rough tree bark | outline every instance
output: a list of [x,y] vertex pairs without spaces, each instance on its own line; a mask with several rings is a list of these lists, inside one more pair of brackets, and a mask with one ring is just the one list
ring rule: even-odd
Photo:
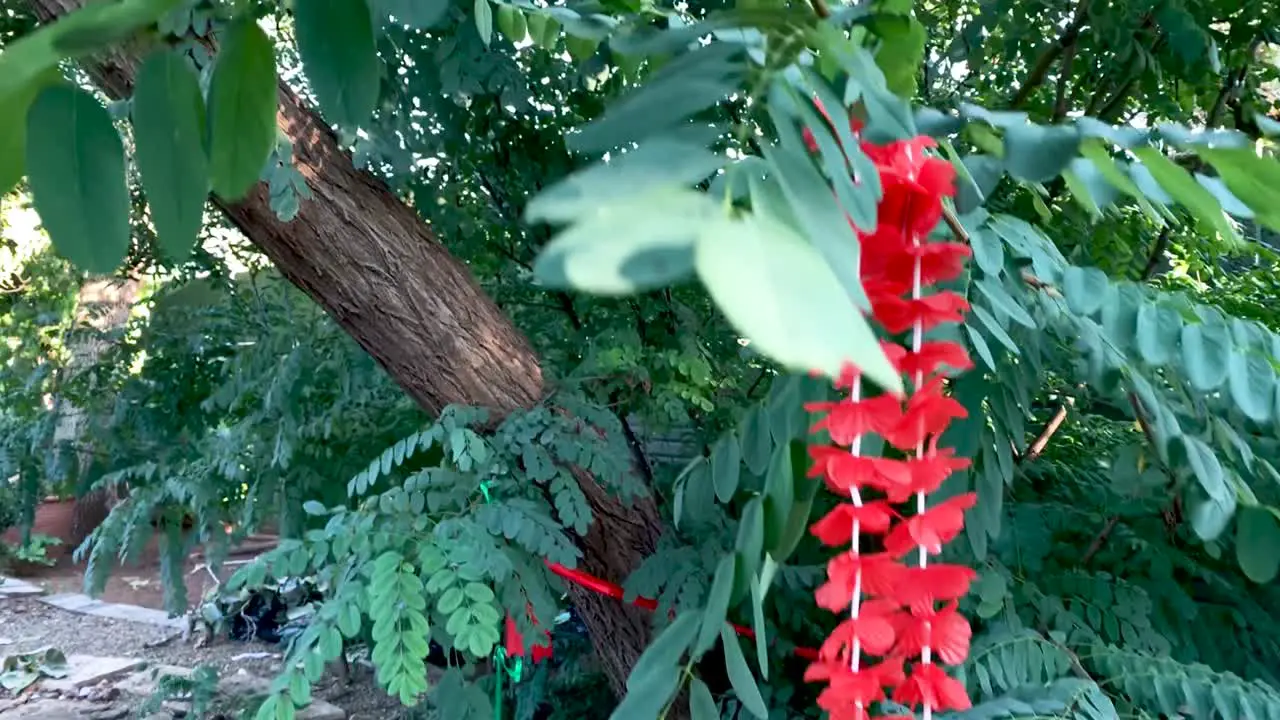
[[[424,408],[435,413],[450,403],[485,406],[501,413],[533,405],[544,396],[542,370],[529,342],[476,283],[462,263],[450,255],[419,217],[378,179],[354,166],[348,153],[341,149],[329,127],[282,82],[279,88],[278,125],[294,144],[294,162],[315,195],[290,223],[281,222],[270,207],[267,188],[261,183],[240,203],[218,202],[227,215],[288,279],[312,297]],[[584,570],[619,583],[655,545],[661,527],[653,501],[642,499],[627,507],[606,493],[588,474],[578,478],[595,514],[596,522],[581,543]],[[614,690],[621,695],[628,672],[649,640],[649,620],[642,612],[582,589],[570,588],[571,600],[586,624]],[[138,55],[126,49],[105,53],[84,66],[101,90],[115,99],[130,96]],[[26,0],[41,22],[48,22],[85,4],[85,0]]]
[[[126,323],[141,286],[136,280],[117,281],[110,279],[89,280],[80,288],[77,300],[76,323],[102,332],[121,327]],[[114,489],[105,487],[93,490],[77,498],[75,503],[68,551],[78,547],[107,516],[115,498]],[[78,462],[81,475],[87,471],[92,461],[93,438],[87,431],[89,420],[82,409],[73,407],[64,399],[59,398],[55,409],[61,415],[55,434],[55,440],[75,441],[78,448]],[[72,357],[67,371],[70,376],[92,365],[109,344],[96,335],[74,341],[69,348]]]

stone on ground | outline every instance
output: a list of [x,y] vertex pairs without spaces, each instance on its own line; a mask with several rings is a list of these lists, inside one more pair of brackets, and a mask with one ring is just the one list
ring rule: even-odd
[[26,597],[43,595],[44,591],[43,588],[29,582],[10,577],[0,576],[0,599],[12,597]]
[[182,617],[172,618],[163,611],[138,606],[103,602],[83,594],[73,593],[66,593],[39,598],[41,602],[72,612],[144,624],[184,629],[186,621]]
[[103,681],[121,676],[136,670],[145,665],[145,661],[134,658],[114,657],[103,657],[73,654],[67,657],[68,673],[64,678],[45,678],[40,681],[40,687],[45,690],[61,692],[71,692],[87,686],[96,685]]
[[[140,699],[144,699],[154,694],[160,678],[166,675],[189,677],[193,670],[184,667],[160,665],[134,673],[116,683],[116,687],[122,694]],[[220,698],[233,699],[244,699],[269,694],[270,681],[242,670],[219,678],[217,693]],[[346,712],[340,708],[316,697],[308,707],[298,709],[295,717],[299,720],[345,720]],[[169,702],[164,705],[170,709],[184,709],[188,702]]]

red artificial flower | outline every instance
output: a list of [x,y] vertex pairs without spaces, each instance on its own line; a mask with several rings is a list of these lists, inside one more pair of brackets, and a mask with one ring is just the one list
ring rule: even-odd
[[[504,648],[508,657],[523,657],[525,653],[524,640],[513,618],[508,615],[505,625],[505,636]],[[545,642],[541,644],[535,644],[532,648],[531,654],[533,663],[538,663],[545,659],[550,659],[552,655],[551,636],[549,631],[545,631]]]
[[965,511],[971,508],[976,502],[976,493],[965,493],[951,498],[900,523],[885,536],[883,543],[886,551],[897,556],[901,556],[918,546],[934,556],[942,551],[942,546],[955,538],[963,528]]
[[916,609],[897,625],[895,654],[910,656],[919,656],[925,647],[929,647],[933,655],[948,665],[958,665],[968,657],[972,632],[969,622],[957,611],[958,602],[952,601],[939,610],[927,607]]
[[963,296],[951,291],[941,291],[918,299],[904,298],[893,295],[873,294],[867,290],[876,320],[891,334],[900,334],[912,329],[918,322],[926,332],[942,324],[963,322],[963,314],[969,310],[969,303]]
[[903,450],[914,450],[924,441],[943,432],[952,420],[967,418],[967,410],[955,399],[943,393],[943,378],[935,377],[924,384],[913,393],[908,400],[906,408],[897,424],[888,429],[882,429],[879,433],[889,445]]
[[850,544],[854,531],[854,523],[857,522],[859,533],[881,534],[888,530],[895,514],[886,500],[868,502],[860,506],[849,503],[840,504],[810,528],[810,532],[827,546],[845,546]]
[[811,431],[827,430],[835,444],[848,446],[856,439],[870,432],[880,433],[885,429],[894,425],[900,420],[902,413],[902,406],[899,400],[889,395],[882,395],[867,399],[855,401],[849,400],[807,403],[804,408],[810,412],[827,412],[826,416],[817,421],[812,427]]
[[870,456],[855,456],[841,448],[826,446],[810,446],[810,454],[814,463],[809,473],[809,477],[823,476],[828,488],[843,497],[848,497],[853,489],[873,488],[886,493],[895,493],[899,488],[912,487],[913,477],[909,461]]
[[[931,662],[934,657],[952,665],[967,657],[972,631],[956,606],[977,575],[971,568],[942,564],[919,566],[901,561],[918,549],[920,564],[963,530],[964,512],[976,502],[974,494],[958,495],[893,525],[894,505],[914,500],[919,505],[954,472],[970,465],[950,448],[938,447],[939,438],[954,419],[966,417],[966,408],[945,393],[945,371],[966,371],[974,365],[962,346],[946,341],[924,341],[921,334],[942,324],[961,322],[970,305],[962,295],[947,290],[925,293],[923,289],[958,278],[972,250],[960,242],[929,242],[926,236],[940,223],[943,197],[955,194],[955,170],[951,163],[926,153],[935,141],[923,136],[881,145],[860,144],[877,169],[883,194],[877,208],[876,228],[858,232],[862,247],[860,273],[873,318],[892,336],[910,332],[909,347],[882,341],[885,356],[907,379],[910,392],[905,401],[885,395],[861,398],[860,369],[847,365],[836,380],[836,390],[851,390],[851,399],[806,405],[807,410],[824,414],[812,431],[827,430],[835,447],[811,448],[810,477],[822,477],[830,490],[855,501],[840,504],[809,529],[824,545],[855,548],[828,561],[826,582],[815,591],[816,604],[834,612],[853,611],[831,633],[804,678],[828,683],[817,701],[833,720],[864,720],[870,705],[883,699],[888,687],[897,702],[939,710],[970,707],[963,686]],[[848,450],[871,432],[911,456],[901,460],[856,455]],[[861,534],[881,535],[882,552],[862,553]],[[891,655],[878,666],[864,667],[862,655]],[[903,672],[903,661],[913,657],[929,659],[915,664],[909,679]],[[879,491],[884,497],[866,498],[865,490]],[[815,150],[812,134],[806,132],[805,141]]]
[[926,567],[900,566],[902,572],[897,576],[898,582],[893,591],[893,598],[905,606],[914,609],[939,601],[957,600],[968,593],[971,583],[977,578],[977,573],[969,567],[951,564],[935,563]]
[[918,706],[923,705],[934,711],[945,710],[968,710],[972,705],[963,684],[951,677],[940,667],[932,663],[917,663],[904,683],[898,686],[893,695],[893,700],[914,710]]
[[974,365],[964,347],[956,343],[947,341],[924,341],[918,351],[913,352],[903,349],[898,358],[890,357],[891,361],[900,372],[910,377],[914,377],[918,374],[930,379],[944,368],[949,367],[957,371],[965,371],[971,369]]
[[860,651],[874,655],[885,655],[895,644],[895,631],[892,615],[879,614],[864,606],[856,618],[852,617],[845,619],[832,632],[819,650],[819,658],[842,658],[847,660],[848,654],[856,645]]
[[894,594],[908,569],[887,553],[856,554],[851,552],[845,552],[836,556],[828,562],[828,580],[814,592],[817,605],[833,612],[840,612],[849,607],[856,582],[859,578],[862,592],[867,595],[885,595]]
[[920,492],[928,494],[936,491],[947,478],[954,472],[968,468],[971,463],[969,459],[955,457],[953,448],[937,448],[938,435],[929,438],[926,454],[920,457],[913,457],[904,461],[911,482],[886,491],[888,501],[895,504],[905,502]]

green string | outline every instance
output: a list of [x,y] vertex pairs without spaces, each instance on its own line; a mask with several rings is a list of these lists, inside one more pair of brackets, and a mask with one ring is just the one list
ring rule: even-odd
[[[513,685],[519,683],[523,674],[523,657],[517,657],[508,662],[509,658],[504,647],[500,645],[494,649],[494,661],[496,672],[494,687],[494,704],[495,720],[503,720],[503,676],[508,674]],[[481,481],[479,488],[486,503],[490,503],[492,499],[489,490],[489,481]]]

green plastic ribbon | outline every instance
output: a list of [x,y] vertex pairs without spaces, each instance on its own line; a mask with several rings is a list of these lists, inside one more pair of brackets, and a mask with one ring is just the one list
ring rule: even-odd
[[[523,657],[517,657],[509,660],[505,647],[500,645],[494,649],[494,661],[496,672],[493,701],[495,716],[495,720],[503,720],[503,685],[504,675],[509,676],[513,686],[521,681],[523,673]],[[492,501],[488,481],[481,481],[479,488],[487,504]]]

